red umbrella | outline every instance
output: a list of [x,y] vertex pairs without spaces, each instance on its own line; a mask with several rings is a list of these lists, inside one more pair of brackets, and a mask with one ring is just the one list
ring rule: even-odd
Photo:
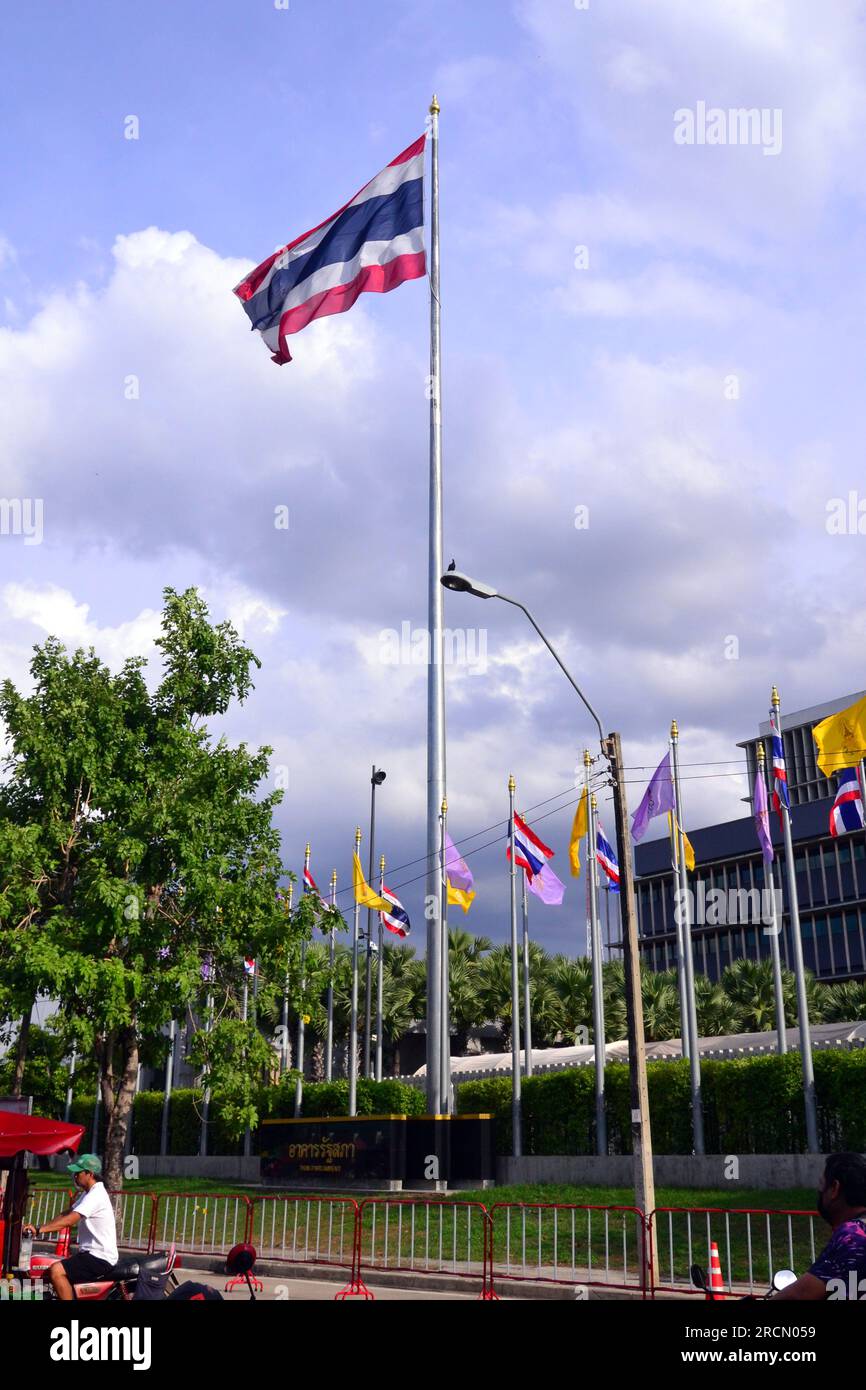
[[84,1133],[84,1126],[71,1124],[0,1109],[0,1158],[10,1158],[23,1150],[43,1157],[68,1150],[77,1152]]

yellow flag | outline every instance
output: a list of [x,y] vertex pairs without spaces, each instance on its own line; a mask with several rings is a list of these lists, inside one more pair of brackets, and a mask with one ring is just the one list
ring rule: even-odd
[[[695,854],[692,846],[687,834],[683,831],[683,837],[686,866],[689,872],[694,872],[695,868]],[[674,843],[674,818],[672,812],[668,812],[669,827],[672,843]],[[676,829],[678,833],[680,828],[677,823]],[[675,849],[674,853],[679,852]],[[678,837],[676,843],[678,845]]]
[[844,768],[855,766],[866,756],[866,697],[844,710],[825,719],[813,728],[813,736],[818,749],[816,761],[821,770],[828,778]]
[[385,912],[391,912],[391,905],[384,899],[373,891],[366,882],[360,860],[356,852],[353,856],[353,881],[355,902],[374,911]]
[[579,854],[582,839],[586,836],[588,828],[587,809],[587,788],[584,787],[574,818],[569,846],[569,856],[572,876],[579,877],[581,870]]
[[453,887],[449,879],[447,883],[447,903],[461,907],[464,913],[468,912],[476,896],[475,890],[463,890]]

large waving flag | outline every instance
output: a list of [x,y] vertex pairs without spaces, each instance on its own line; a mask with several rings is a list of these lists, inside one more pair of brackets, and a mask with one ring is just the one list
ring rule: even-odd
[[[514,826],[515,864],[525,870],[528,890],[547,905],[560,905],[564,895],[564,885],[552,869],[549,863],[555,852],[540,840],[521,817],[515,812]],[[511,858],[510,841],[506,850],[506,858]]]
[[600,821],[597,822],[596,850],[597,861],[608,876],[612,891],[619,891],[620,883],[620,874],[618,862],[615,852],[606,836]]
[[584,787],[574,817],[569,845],[569,857],[572,876],[579,877],[581,872],[580,859],[580,848],[582,840],[586,836],[588,828],[588,801],[587,788]]
[[774,860],[774,852],[769,827],[769,811],[766,787],[762,768],[760,766],[756,774],[754,789],[754,813],[755,823],[758,839],[761,846],[763,859],[765,866]]
[[859,701],[816,725],[813,731],[813,737],[818,749],[816,757],[819,768],[828,778],[866,758],[866,696]]
[[386,929],[402,938],[408,937],[411,929],[408,915],[396,895],[382,883],[382,896],[390,906],[388,911],[379,913],[381,920]]
[[305,866],[303,873],[303,894],[313,894],[320,897],[318,888],[308,866]]
[[461,907],[466,914],[475,898],[474,879],[470,869],[458,852],[447,829],[445,835],[445,862],[447,889],[447,903]]
[[633,815],[632,835],[635,842],[640,841],[646,832],[651,819],[665,812],[669,813],[675,811],[675,803],[673,781],[671,770],[670,753],[667,753],[652,776],[638,810]]
[[830,834],[834,837],[862,829],[864,825],[864,811],[860,785],[856,768],[847,768],[839,772],[838,789],[830,815]]
[[359,857],[356,852],[353,856],[353,885],[355,902],[361,906],[382,913],[389,913],[391,904],[379,895],[367,884]]
[[774,808],[778,813],[781,825],[782,819],[782,805],[790,812],[790,803],[783,740],[781,733],[777,725],[775,715],[770,715],[771,744],[772,752],[773,802]]
[[253,326],[272,351],[272,360],[281,365],[292,360],[286,339],[318,318],[344,312],[352,307],[362,292],[384,293],[427,273],[423,237],[423,171],[426,136],[421,136],[334,215],[266,259],[234,288]]

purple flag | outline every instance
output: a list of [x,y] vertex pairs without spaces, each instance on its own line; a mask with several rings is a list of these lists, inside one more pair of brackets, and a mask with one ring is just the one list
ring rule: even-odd
[[474,882],[473,875],[463,859],[459,854],[447,830],[445,836],[445,858],[446,876],[452,887],[467,892],[472,890]]
[[770,863],[774,858],[774,852],[769,829],[769,819],[767,790],[761,770],[756,773],[754,792],[754,808],[756,831],[761,848],[765,865]]
[[635,841],[639,841],[645,834],[650,820],[658,815],[674,811],[675,807],[673,784],[669,752],[656,769],[639,806],[633,817],[632,836]]
[[549,863],[545,863],[541,870],[530,877],[527,875],[529,891],[539,898],[546,905],[561,905],[564,894],[564,885],[554,872]]

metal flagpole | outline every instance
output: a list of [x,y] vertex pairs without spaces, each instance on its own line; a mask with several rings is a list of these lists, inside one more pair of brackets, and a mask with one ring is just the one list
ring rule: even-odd
[[430,266],[431,323],[430,362],[430,441],[428,623],[429,643],[427,733],[427,1010],[427,1101],[430,1114],[441,1114],[441,955],[442,927],[440,911],[441,887],[438,853],[440,807],[446,793],[445,768],[445,735],[443,637],[443,591],[439,581],[444,568],[443,556],[440,253],[439,198],[439,105],[435,95],[430,108],[431,124],[431,243]]
[[512,1151],[514,1157],[522,1157],[522,1117],[520,1051],[520,1021],[517,953],[516,865],[514,811],[516,783],[512,774],[508,780],[509,802],[510,880],[511,963],[512,1045],[512,1124],[513,1134]]
[[[305,987],[305,963],[307,947],[307,942],[304,938],[301,944],[301,970],[300,987],[301,1001],[298,1014],[296,1049],[296,1067],[298,1074],[295,1087],[294,1106],[294,1117],[298,1118],[301,1114],[303,1099],[303,1076],[305,1056],[305,1024],[303,994]],[[305,876],[309,869],[311,847],[308,841],[305,847],[304,866]],[[303,883],[306,884],[306,876]]]
[[588,750],[584,754],[585,774],[589,814],[588,819],[587,869],[590,903],[590,925],[595,1081],[596,1146],[598,1155],[606,1155],[608,1150],[605,1102],[605,1076],[606,1046],[603,1004],[603,984],[600,931],[597,898],[596,818],[597,804],[595,793],[588,792],[591,760]]
[[529,931],[528,924],[528,896],[525,872],[522,876],[522,944],[523,1001],[524,1075],[528,1077],[533,1076],[532,1059],[532,1044],[530,990]]
[[[245,1024],[248,1018],[248,1001],[249,997],[248,978],[246,972],[246,967],[244,961],[244,980],[242,1002],[242,1019]],[[251,1130],[248,1124],[245,1129],[244,1140],[244,1157],[251,1157]],[[257,962],[254,958],[253,963],[254,980],[257,980]]]
[[[364,1042],[364,1075],[370,1080],[373,1075],[372,1046],[371,1042],[372,1022],[372,908],[367,908],[367,919],[365,975]],[[368,873],[368,882],[372,888],[374,876],[375,828],[375,802],[377,783],[377,769],[374,763],[371,774],[371,804]]]
[[73,1044],[70,1063],[64,1113],[64,1122],[69,1124],[72,1103],[73,1099],[74,1081],[76,1068],[77,1056],[76,1046]]
[[[352,986],[349,1046],[349,1116],[357,1115],[358,1042],[358,942],[360,927],[360,905],[356,898],[353,917],[352,966]],[[362,834],[359,826],[355,833],[355,855],[359,857]]]
[[[798,1022],[800,1038],[807,1145],[808,1151],[818,1153],[819,1145],[811,1034],[810,1029],[797,890],[789,809],[780,800],[785,851],[792,947],[798,1006]],[[771,694],[771,716],[775,721],[778,738],[782,740],[782,730],[779,693],[774,685]]]
[[678,758],[678,727],[675,719],[671,725],[670,740],[674,781],[675,829],[677,840],[680,881],[680,912],[684,949],[683,953],[686,972],[687,1013],[690,1053],[689,1058],[694,1152],[698,1155],[704,1154],[704,1134],[697,1018],[696,1011],[691,914],[689,910],[689,897]]
[[[380,1082],[383,1078],[383,1037],[384,967],[383,960],[384,942],[382,917],[380,912],[378,916],[378,955],[377,988],[376,1037],[375,1072],[375,1079]],[[382,896],[384,889],[385,855],[380,855],[380,896]]]
[[173,1082],[173,1077],[176,1035],[176,1021],[172,1018],[169,1029],[169,1045],[166,1063],[163,1106],[161,1124],[160,1155],[165,1156],[168,1152],[168,1138],[170,1106]]
[[[326,1080],[331,1081],[333,1077],[333,1044],[334,1022],[334,985],[335,943],[334,928],[332,924],[329,934],[329,969],[327,997],[326,1068]],[[332,907],[336,907],[336,896],[337,870],[333,869],[330,882],[331,886],[330,901]]]
[[440,874],[439,885],[441,917],[441,933],[440,948],[441,952],[440,997],[441,1028],[440,1057],[440,1102],[442,1114],[450,1114],[451,1069],[450,1062],[450,1012],[449,1003],[450,987],[447,882],[445,839],[447,824],[447,800],[443,798],[440,819],[440,845],[439,852]]
[[673,890],[676,967],[680,1013],[681,1051],[684,1059],[689,1059],[691,1053],[684,951],[682,914],[676,907],[680,874],[680,858],[676,825],[676,820],[672,820],[669,812],[671,858],[673,873]]
[[[200,1156],[207,1156],[209,1111],[211,1095],[210,1086],[205,1084],[203,1092],[200,1137]],[[212,991],[209,989],[206,996],[205,1015],[205,1031],[208,1035],[212,1031],[213,1021],[214,998]],[[208,982],[211,978],[213,973],[212,956],[208,965]],[[222,909],[218,904],[216,912],[219,919]]]
[[[289,973],[287,968],[285,977],[281,1017],[281,1028],[280,1071],[282,1077],[288,1069],[289,1065]],[[287,922],[291,915],[293,902],[293,883],[289,882],[286,899],[287,913]]]
[[[771,941],[771,950],[777,1030],[777,1054],[784,1055],[787,1051],[787,1042],[780,946],[781,923],[778,916],[776,900],[774,861],[764,862],[764,878],[765,886],[769,877],[772,918],[770,931]],[[764,745],[759,741],[756,747],[758,773],[767,786]]]

